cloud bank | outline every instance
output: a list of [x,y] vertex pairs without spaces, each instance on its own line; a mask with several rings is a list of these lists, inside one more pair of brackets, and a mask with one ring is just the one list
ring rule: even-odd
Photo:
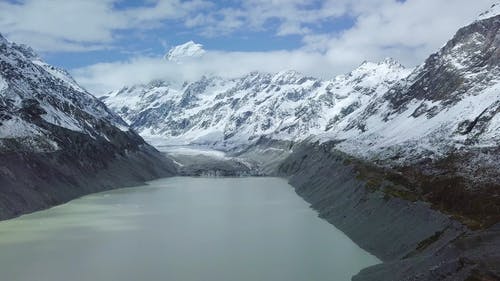
[[[91,65],[71,71],[79,82],[98,95],[117,88],[135,83],[145,83],[153,79],[166,79],[178,81],[196,79],[205,74],[212,74],[228,77],[242,75],[251,71],[275,72],[282,70],[293,69],[309,75],[326,78],[350,71],[365,60],[378,61],[388,57],[393,57],[409,67],[419,64],[431,53],[437,50],[450,39],[457,29],[473,21],[480,12],[491,6],[492,0],[355,0],[249,0],[227,1],[194,0],[190,1],[172,0],[147,0],[139,5],[121,7],[119,0],[96,0],[76,1],[54,0],[25,0],[16,2],[0,1],[0,32],[6,33],[9,39],[29,44],[39,51],[49,52],[68,51],[84,51],[116,47],[120,31],[146,31],[154,29],[168,29],[173,23],[182,25],[184,29],[201,36],[230,38],[233,34],[264,31],[271,32],[276,36],[299,36],[302,45],[294,50],[259,52],[234,52],[211,50],[202,58],[179,65],[164,62],[160,57],[132,55],[125,60]],[[341,21],[350,23],[340,30],[330,31],[327,26]]]
[[224,52],[212,51],[199,58],[184,61],[180,64],[173,62],[167,61],[159,57],[138,57],[125,61],[95,64],[90,66],[73,70],[73,74],[80,83],[97,95],[101,95],[112,90],[121,88],[125,85],[130,85],[150,82],[151,80],[160,79],[170,81],[174,83],[181,83],[185,81],[192,81],[198,79],[204,75],[214,75],[229,78],[242,76],[252,71],[275,72],[283,70],[297,69],[316,77],[330,77],[324,73],[332,73],[328,68],[330,65],[324,63],[325,56],[318,53],[299,51],[249,52]]
[[144,1],[143,6],[120,8],[118,4],[123,1],[115,0],[32,0],[10,1],[0,0],[0,32],[4,33],[10,40],[27,44],[39,51],[44,52],[71,51],[84,51],[104,49],[114,47],[113,43],[118,39],[117,32],[127,30],[141,29],[145,30],[161,26],[163,21],[170,20],[178,20],[189,16],[195,11],[206,8],[212,5],[210,2],[201,0],[183,1],[178,0]]

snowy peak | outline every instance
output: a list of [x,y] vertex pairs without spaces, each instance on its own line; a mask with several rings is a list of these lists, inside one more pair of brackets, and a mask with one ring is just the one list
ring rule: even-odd
[[112,142],[114,137],[128,131],[126,123],[118,116],[113,113],[100,101],[78,85],[66,71],[52,66],[44,62],[29,46],[13,43],[1,38],[0,44],[0,152],[12,148],[5,139],[14,139],[20,142],[16,149],[26,149],[30,151],[50,151],[58,149],[63,145],[71,145],[63,138],[59,138],[61,133],[65,130],[88,137]]
[[387,95],[392,100],[393,108],[405,109],[413,100],[426,100],[451,105],[459,101],[469,94],[478,92],[492,85],[496,81],[499,74],[500,58],[498,37],[500,20],[492,19],[475,22],[458,30],[452,39],[441,49],[427,58],[423,65],[418,68],[399,86],[403,88],[396,89]]
[[189,41],[185,43],[171,48],[167,54],[164,57],[166,60],[176,62],[178,63],[190,58],[195,58],[203,56],[206,52],[203,48],[203,45],[199,44],[196,43],[192,41]]
[[482,20],[490,18],[496,16],[500,14],[500,2],[493,4],[489,9],[483,12],[479,15],[478,20]]
[[15,51],[21,55],[25,58],[31,60],[36,60],[40,59],[39,55],[30,47],[26,45],[22,44],[18,44],[13,42],[11,42],[4,37],[0,33],[0,46],[4,45],[9,49],[13,51]]
[[294,70],[290,70],[286,71],[283,71],[279,72],[273,76],[272,81],[274,83],[279,85],[292,84],[300,85],[309,80],[316,80],[315,78],[309,77],[304,76],[303,74]]
[[371,87],[375,87],[379,85],[387,84],[388,81],[391,84],[406,77],[411,73],[412,69],[408,69],[397,61],[391,58],[387,58],[377,63],[365,61],[359,67],[347,74],[338,76],[334,79],[337,81],[345,80],[352,84],[357,84],[358,86]]
[[380,62],[376,62],[364,61],[358,68],[351,72],[351,74],[355,73],[366,72],[372,72],[376,71],[378,72],[382,71],[391,72],[400,72],[406,70],[406,67],[404,66],[396,60],[392,58],[386,58]]

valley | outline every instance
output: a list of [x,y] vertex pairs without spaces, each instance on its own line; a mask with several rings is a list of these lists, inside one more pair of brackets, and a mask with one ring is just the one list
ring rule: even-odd
[[[0,220],[0,242],[8,251],[0,259],[9,271],[9,281],[23,272],[23,281],[43,273],[47,280],[60,280],[69,273],[85,280],[136,280],[169,276],[175,280],[198,280],[209,271],[211,280],[349,280],[364,281],[437,280],[487,281],[500,279],[500,9],[495,5],[455,33],[446,44],[415,67],[406,67],[390,57],[379,62],[364,62],[351,72],[328,79],[312,77],[290,69],[274,73],[256,71],[230,78],[209,73],[193,81],[152,80],[148,83],[125,85],[98,98],[77,83],[67,71],[48,64],[30,47],[8,41],[0,35]],[[88,269],[66,267],[59,272],[53,258],[44,260],[41,239],[53,246],[63,234],[73,237],[65,242],[70,252],[76,251]],[[176,66],[211,54],[200,45],[191,41],[173,48],[162,58],[164,63]],[[99,245],[106,245],[127,259],[118,259],[112,254],[109,272],[88,261],[103,254]],[[33,254],[46,263],[38,266],[35,258],[24,271],[20,262]],[[148,258],[149,253],[159,254],[133,270],[120,271]],[[126,249],[147,240],[144,250],[137,247],[137,258]],[[176,268],[192,265],[192,270],[168,271],[160,260]],[[259,276],[249,263],[258,263],[267,275]],[[344,260],[334,252],[340,248],[351,260]],[[195,253],[202,253],[202,260],[191,260]],[[67,249],[56,247],[56,256]],[[231,265],[222,273],[220,264]],[[269,233],[270,241],[258,240]],[[93,251],[85,253],[85,242]],[[154,252],[159,244],[166,250]],[[221,253],[223,246],[234,250]],[[265,248],[279,247],[266,254]]]

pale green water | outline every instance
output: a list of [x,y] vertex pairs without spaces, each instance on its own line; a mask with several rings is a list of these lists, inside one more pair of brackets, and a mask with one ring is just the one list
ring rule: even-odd
[[15,281],[226,281],[313,281],[329,280],[338,281],[348,280],[362,268],[378,263],[377,259],[359,248],[342,233],[318,217],[284,180],[273,178],[168,178],[151,182],[145,187],[123,189],[87,196],[64,205],[0,223],[0,280]]

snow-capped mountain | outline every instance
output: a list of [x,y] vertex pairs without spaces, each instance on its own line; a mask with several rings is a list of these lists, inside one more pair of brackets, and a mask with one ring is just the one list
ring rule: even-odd
[[328,131],[340,120],[375,96],[385,92],[396,82],[411,72],[393,60],[388,59],[379,63],[364,63],[357,69],[349,74],[340,76],[329,82],[306,76],[294,71],[287,71],[273,74],[253,72],[243,77],[234,79],[225,79],[218,77],[205,77],[198,81],[186,84],[178,88],[165,82],[156,81],[149,84],[122,88],[105,97],[104,101],[142,135],[148,139],[160,138],[167,142],[178,144],[205,144],[215,146],[236,146],[251,143],[262,136],[280,139],[293,140],[303,139],[312,134]]
[[189,41],[185,43],[177,46],[172,47],[169,51],[164,57],[164,59],[178,63],[180,63],[185,60],[193,58],[197,58],[202,56],[207,52],[203,49],[203,45],[196,43],[192,41]]
[[379,160],[390,159],[406,160],[424,155],[442,155],[462,147],[497,147],[500,143],[500,121],[498,115],[500,99],[500,91],[498,63],[498,31],[500,18],[495,4],[490,11],[483,13],[477,21],[462,29],[438,52],[432,55],[420,66],[414,69],[407,69],[391,59],[378,63],[363,63],[360,67],[348,74],[339,76],[332,80],[322,80],[289,71],[272,74],[255,72],[236,79],[224,79],[217,77],[205,77],[201,80],[176,87],[165,81],[156,81],[149,84],[126,87],[111,93],[103,100],[143,136],[161,143],[180,144],[204,144],[217,147],[232,147],[251,143],[263,136],[274,139],[299,141],[311,136],[318,136],[312,139],[339,141],[339,149],[355,155]]
[[366,104],[365,108],[344,119],[326,138],[333,138],[347,140],[339,146],[348,152],[383,159],[393,158],[398,155],[400,159],[407,159],[400,156],[412,156],[419,157],[425,154],[443,155],[462,148],[494,148],[500,146],[500,32],[500,15],[475,22],[459,30],[453,38],[438,52],[433,54],[407,77],[399,82],[387,92]]
[[52,126],[61,127],[72,131],[86,134],[94,138],[101,138],[111,141],[111,137],[102,128],[107,127],[125,132],[129,130],[127,125],[120,117],[113,113],[99,100],[91,95],[79,86],[67,72],[49,65],[42,61],[30,47],[9,42],[2,37],[0,44],[0,60],[1,64],[0,73],[0,150],[7,140],[16,139],[21,142],[26,141],[26,149],[33,150],[57,150],[58,146],[50,132]]
[[106,105],[79,86],[67,72],[47,64],[29,47],[9,42],[0,35],[0,199],[0,219],[4,219],[64,202],[87,193],[138,183],[155,177],[167,175],[173,171],[173,165],[132,130],[128,126],[119,116],[109,110]]

